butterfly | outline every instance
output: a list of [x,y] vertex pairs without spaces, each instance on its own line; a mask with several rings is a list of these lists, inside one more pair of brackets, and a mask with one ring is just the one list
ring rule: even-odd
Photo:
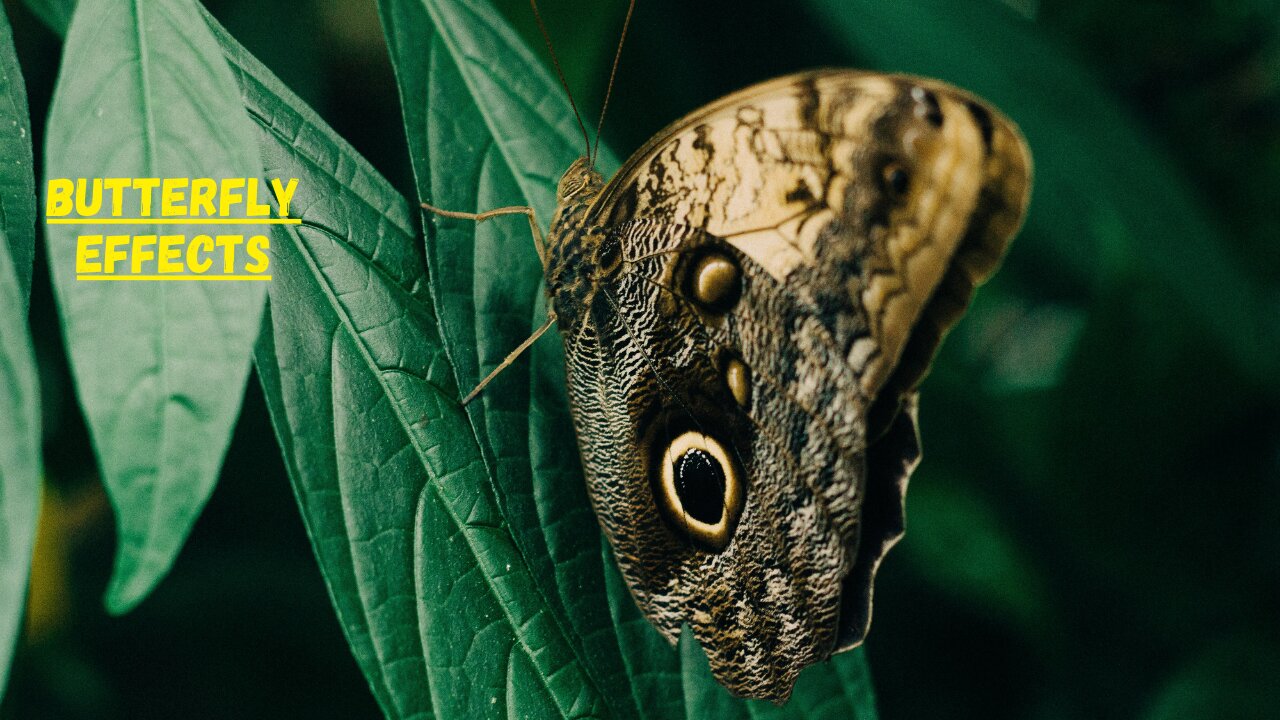
[[903,534],[906,484],[919,459],[917,391],[943,336],[964,311],[975,288],[994,272],[1026,214],[1031,183],[1030,151],[1016,126],[987,103],[946,83],[918,77],[834,69],[788,75],[728,95],[670,125],[637,151],[606,184],[589,152],[566,170],[557,188],[557,209],[545,242],[530,208],[507,208],[480,214],[430,211],[478,220],[515,211],[528,215],[542,261],[550,307],[548,321],[468,396],[467,401],[555,321],[564,341],[568,395],[592,505],[634,599],[655,628],[673,644],[687,625],[702,646],[716,680],[738,696],[786,701],[802,669],[862,643],[869,628],[874,575],[885,554]]

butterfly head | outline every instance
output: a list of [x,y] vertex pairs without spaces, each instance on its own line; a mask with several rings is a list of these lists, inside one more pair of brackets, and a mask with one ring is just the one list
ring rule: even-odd
[[590,158],[585,156],[577,158],[562,176],[557,187],[557,204],[561,206],[592,199],[601,191],[604,185],[603,177],[592,165]]
[[565,254],[576,255],[582,251],[586,237],[593,234],[587,222],[588,209],[604,189],[604,180],[600,173],[595,170],[589,157],[583,156],[575,160],[561,177],[557,189],[557,205],[548,239],[550,262],[548,276],[554,279],[578,264],[580,259]]

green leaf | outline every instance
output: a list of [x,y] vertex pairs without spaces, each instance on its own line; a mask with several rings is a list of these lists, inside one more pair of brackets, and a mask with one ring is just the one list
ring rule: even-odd
[[[399,473],[386,465],[384,474],[356,467],[359,460],[377,464],[377,439],[338,434],[337,413],[347,407],[346,421],[357,411],[335,395],[352,391],[334,386],[339,333],[356,333],[352,317],[365,321],[376,313],[406,316],[370,333],[390,368],[401,350],[414,363],[437,364],[430,300],[425,293],[424,265],[404,200],[311,110],[210,18],[210,22],[240,85],[243,101],[254,123],[266,176],[295,177],[299,182],[290,214],[303,220],[302,226],[278,226],[273,237],[273,297],[255,353],[256,367],[305,524],[345,635],[374,695],[389,718],[431,717],[424,654],[418,640],[412,541],[414,508],[427,472],[411,454],[390,452],[414,463]],[[369,426],[404,445],[404,433],[394,418],[381,418],[389,427]],[[388,396],[377,389],[360,399],[385,414]],[[340,283],[370,282],[367,292],[350,294],[321,271],[324,267]],[[363,429],[343,424],[344,433]],[[365,532],[369,522],[382,524]]]
[[271,336],[257,347],[259,372],[311,537],[350,642],[387,716],[399,718],[432,716],[465,717],[524,715],[601,716],[600,703],[538,595],[528,568],[517,551],[496,504],[480,453],[458,403],[453,371],[441,348],[421,247],[414,235],[407,203],[350,148],[246,54],[226,43],[253,117],[259,122],[266,174],[299,177],[295,214],[303,224],[278,231],[271,292]]
[[30,119],[23,79],[12,40],[12,32],[4,12],[0,8],[0,231],[8,236],[8,249],[16,273],[21,307],[26,309],[29,298],[35,238],[36,204]]
[[[214,485],[239,407],[253,343],[258,331],[265,287],[254,282],[86,282],[75,279],[77,226],[59,225],[47,228],[49,257],[78,394],[90,427],[105,484],[116,511],[119,545],[106,603],[111,612],[125,612],[143,599],[167,572]],[[242,108],[236,83],[194,0],[121,1],[83,0],[70,25],[50,116],[46,149],[46,174],[48,178],[165,177],[199,178],[258,177],[260,167],[252,126]],[[115,234],[228,233],[226,225],[161,226],[143,224],[85,228],[82,232]],[[126,201],[124,217],[137,217],[138,207]]]
[[912,520],[923,532],[910,534],[904,544],[904,560],[916,564],[925,576],[952,595],[967,601],[977,610],[1007,623],[1020,625],[1024,636],[1050,633],[1058,628],[1060,622],[1048,600],[1051,596],[1037,567],[1016,540],[1016,533],[998,516],[989,500],[965,486],[962,479],[935,470],[925,472],[912,489],[911,504]]
[[26,0],[26,4],[34,14],[59,35],[64,36],[69,25],[77,4],[77,0]]
[[[417,643],[416,620],[404,626],[401,621],[415,613],[365,612],[356,578],[339,495],[333,486],[325,484],[324,472],[315,470],[316,480],[303,474],[298,465],[315,449],[304,442],[296,443],[288,422],[279,363],[272,331],[275,319],[266,311],[255,354],[256,366],[290,478],[303,511],[302,516],[320,564],[344,634],[376,698],[389,717],[430,717],[425,677],[411,670],[415,662],[421,662],[421,651],[389,661],[410,667],[410,672],[402,674],[396,691],[407,698],[393,701],[391,688],[375,651],[374,634],[378,634],[382,646],[408,638]],[[217,39],[239,85],[244,107],[259,128],[257,135],[264,158],[291,158],[295,164],[286,175],[300,178],[301,192],[316,182],[340,195],[350,194],[356,198],[351,204],[380,207],[403,202],[376,173],[302,102],[205,12],[204,17]],[[402,705],[417,704],[417,710],[405,715],[396,714],[394,701]],[[391,246],[413,249],[411,232],[400,226],[407,239]],[[395,590],[413,594],[411,578]],[[364,225],[375,230],[368,237],[377,236],[379,220]],[[49,21],[54,32],[65,33],[65,26]],[[403,258],[393,254],[388,257],[395,268]],[[332,426],[329,416],[320,411],[316,417]],[[348,166],[360,177],[352,179]],[[393,575],[388,584],[395,587]]]
[[[496,496],[521,551],[535,572],[537,587],[564,629],[593,683],[603,691],[613,717],[713,717],[718,707],[733,707],[738,712],[767,716],[774,706],[737,700],[668,645],[640,614],[608,554],[585,492],[565,396],[562,345],[546,338],[491,384],[467,410],[496,486]],[[581,135],[562,91],[538,60],[489,6],[476,1],[382,0],[380,7],[401,93],[407,134],[420,194],[439,207],[473,212],[511,205],[531,204],[544,224],[554,209],[554,188],[560,174],[581,151]],[[427,257],[445,345],[461,388],[470,389],[546,318],[541,272],[527,224],[518,216],[479,224],[428,217]],[[806,673],[787,717],[818,717],[827,712],[866,718],[875,716],[861,652],[853,652]],[[617,168],[613,155],[602,149],[602,168]]]
[[1187,645],[1175,670],[1155,691],[1145,712],[1139,716],[1144,720],[1177,720],[1183,718],[1208,718],[1239,719],[1271,717],[1280,703],[1280,691],[1274,680],[1280,673],[1280,653],[1275,646],[1254,632],[1228,634],[1220,630],[1217,638],[1203,645]]
[[1023,128],[1037,166],[1031,213],[1013,254],[1034,256],[1075,282],[1098,289],[1130,281],[1133,267],[1152,274],[1181,300],[1184,308],[1244,374],[1271,388],[1280,379],[1280,314],[1273,294],[1224,252],[1225,243],[1203,209],[1202,202],[1166,154],[1095,80],[1037,32],[1036,27],[1012,10],[992,1],[918,0],[906,4],[870,0],[811,0],[809,4],[855,55],[877,69],[910,72],[949,80],[990,100]]
[[0,694],[4,689],[24,607],[38,512],[41,470],[41,441],[40,394],[32,344],[26,321],[34,234],[34,203],[29,122],[24,88],[6,15],[0,8],[0,201]]
[[4,231],[0,230],[0,692],[3,691],[24,608],[40,495],[41,455],[39,387],[32,345],[24,313],[23,292]]

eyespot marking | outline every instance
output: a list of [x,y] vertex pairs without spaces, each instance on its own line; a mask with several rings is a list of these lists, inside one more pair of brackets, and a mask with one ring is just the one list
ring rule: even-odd
[[674,461],[673,467],[675,490],[682,507],[691,517],[701,522],[713,525],[719,522],[723,515],[725,480],[723,469],[706,451],[692,447]]
[[732,259],[718,252],[711,252],[698,259],[692,269],[690,280],[692,297],[707,310],[722,314],[732,308],[741,295],[741,274],[737,265]]
[[724,374],[726,383],[735,400],[740,407],[747,408],[750,402],[751,386],[750,370],[742,361],[736,358],[731,358],[725,363]]
[[726,448],[716,439],[701,432],[691,430],[683,433],[670,442],[661,457],[660,470],[655,489],[656,500],[660,510],[672,528],[686,536],[696,547],[713,552],[721,551],[729,544],[742,510],[744,497],[742,481],[737,465],[731,459]]

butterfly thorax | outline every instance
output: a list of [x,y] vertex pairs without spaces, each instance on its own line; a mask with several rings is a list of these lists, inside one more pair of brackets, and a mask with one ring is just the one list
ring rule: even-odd
[[563,329],[576,325],[577,314],[590,305],[603,274],[616,269],[620,259],[616,239],[608,242],[603,228],[588,222],[589,210],[604,188],[603,176],[592,167],[588,158],[582,157],[575,161],[561,178],[557,190],[557,207],[548,238],[546,280],[548,295],[553,299]]

